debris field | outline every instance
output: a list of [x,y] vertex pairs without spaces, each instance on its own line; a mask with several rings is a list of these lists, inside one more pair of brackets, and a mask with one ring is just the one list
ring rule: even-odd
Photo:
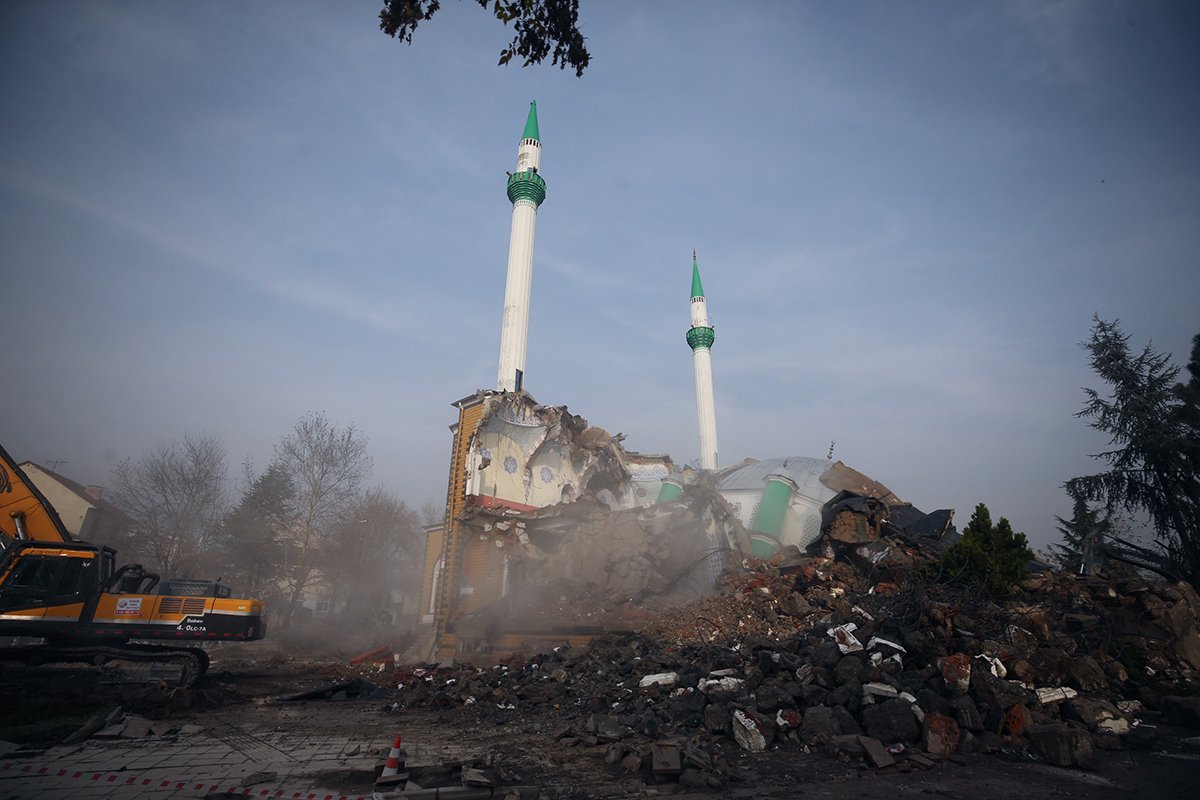
[[769,561],[747,560],[726,575],[720,594],[646,616],[639,631],[598,637],[587,646],[520,655],[493,667],[426,665],[393,669],[390,663],[360,665],[361,674],[381,683],[385,674],[397,690],[393,709],[401,719],[406,709],[450,710],[481,723],[500,724],[520,716],[551,716],[560,721],[547,736],[649,787],[729,788],[746,779],[737,766],[749,754],[814,754],[864,770],[926,769],[976,753],[1094,771],[1109,753],[1162,747],[1163,724],[1200,727],[1200,698],[1195,695],[1200,668],[1200,600],[1189,583],[1152,583],[1137,577],[1077,576],[1047,571],[1033,575],[1004,604],[927,577],[937,554],[918,542],[882,538],[882,559],[856,542],[842,543],[824,558],[787,550]]

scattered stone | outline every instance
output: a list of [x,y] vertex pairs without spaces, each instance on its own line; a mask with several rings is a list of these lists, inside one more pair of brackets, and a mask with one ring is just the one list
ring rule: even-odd
[[734,738],[743,749],[755,753],[764,751],[768,743],[761,722],[755,717],[739,709],[733,712],[732,726]]
[[877,740],[868,736],[859,736],[859,742],[863,748],[870,763],[877,768],[883,768],[895,764],[895,760],[885,747]]
[[1050,724],[1031,726],[1027,731],[1032,749],[1048,763],[1055,766],[1066,767],[1076,766],[1086,769],[1096,769],[1096,757],[1091,738],[1087,732],[1061,723]]
[[1069,675],[1072,685],[1085,692],[1093,692],[1100,691],[1107,687],[1107,679],[1101,666],[1090,656],[1083,656],[1072,661]]
[[944,657],[941,661],[941,671],[946,684],[958,693],[965,693],[970,688],[971,666],[970,659],[966,654],[959,653]]
[[846,654],[854,652],[862,651],[864,648],[861,642],[853,635],[853,631],[857,630],[857,625],[854,623],[848,623],[827,630],[828,635],[834,639],[841,653]]
[[829,741],[833,737],[843,733],[836,719],[832,708],[824,706],[814,706],[805,710],[799,732],[800,737],[805,743],[810,744]]
[[663,686],[674,686],[678,681],[678,673],[674,672],[667,672],[663,673],[658,673],[644,676],[639,683],[639,688],[645,688],[656,685]]
[[122,709],[118,706],[108,711],[99,713],[90,718],[87,722],[64,740],[62,744],[69,745],[76,744],[87,739],[99,731],[115,724],[122,717]]
[[679,748],[673,745],[655,744],[651,750],[651,769],[658,776],[676,776],[682,774],[682,765]]
[[886,699],[899,697],[899,693],[895,687],[885,684],[872,682],[872,683],[863,684],[862,689],[862,694],[864,698],[871,696],[881,697]]
[[1000,732],[1007,735],[1020,736],[1033,722],[1032,718],[1029,711],[1025,705],[1017,704],[1012,706],[1005,715]]
[[1057,688],[1042,688],[1034,690],[1039,702],[1044,705],[1059,702],[1077,697],[1079,693],[1069,687],[1059,687]]
[[492,787],[496,786],[496,777],[494,773],[487,771],[463,765],[461,773],[462,786],[479,787]]
[[922,736],[922,746],[925,751],[935,756],[948,756],[957,752],[960,738],[960,731],[958,723],[947,715],[935,712],[926,715],[923,725]]
[[862,719],[868,733],[871,737],[887,743],[898,742],[915,742],[921,737],[921,728],[911,709],[911,704],[904,700],[898,698],[865,707],[862,712]]
[[984,723],[977,706],[970,696],[962,695],[952,700],[951,704],[961,728],[977,733],[984,730]]

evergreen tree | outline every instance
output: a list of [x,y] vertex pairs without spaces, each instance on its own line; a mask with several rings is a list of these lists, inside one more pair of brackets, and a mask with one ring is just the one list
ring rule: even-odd
[[996,525],[992,524],[990,513],[985,504],[979,503],[976,508],[959,541],[947,550],[942,559],[942,579],[949,581],[978,587],[994,598],[999,599],[1009,595],[1014,584],[1020,581],[1024,574],[1027,563],[1033,556],[1024,533],[1015,533],[1007,519],[1002,517]]
[[1062,568],[1074,572],[1080,572],[1086,561],[1090,560],[1094,563],[1097,556],[1091,554],[1091,549],[1102,542],[1104,536],[1112,531],[1112,519],[1099,508],[1092,508],[1084,497],[1076,495],[1074,499],[1073,516],[1068,520],[1055,516],[1059,523],[1058,530],[1062,535],[1062,544],[1051,545],[1051,552]]
[[240,594],[252,597],[269,597],[278,593],[285,555],[283,541],[293,516],[296,487],[288,472],[279,464],[273,463],[265,472],[253,479],[237,505],[222,521],[216,534],[218,555],[224,582],[229,584]]
[[1080,344],[1090,355],[1091,367],[1110,388],[1106,394],[1088,387],[1085,407],[1075,415],[1090,420],[1089,426],[1108,435],[1111,449],[1096,455],[1108,465],[1107,471],[1070,480],[1065,484],[1070,495],[1104,503],[1108,509],[1121,507],[1129,511],[1144,511],[1153,522],[1159,546],[1178,572],[1195,584],[1200,584],[1200,336],[1196,340],[1188,370],[1192,377],[1188,384],[1175,384],[1179,369],[1170,365],[1170,355],[1155,352],[1149,344],[1136,354],[1129,348],[1129,337],[1121,331],[1118,321],[1108,322],[1095,317],[1090,339]]

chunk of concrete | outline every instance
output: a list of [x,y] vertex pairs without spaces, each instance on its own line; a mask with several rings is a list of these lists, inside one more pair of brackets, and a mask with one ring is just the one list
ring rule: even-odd
[[887,767],[895,764],[895,760],[883,745],[878,740],[868,736],[860,736],[858,739],[863,748],[870,763],[877,768]]
[[733,714],[732,725],[734,738],[742,748],[750,752],[763,752],[767,746],[765,733],[759,720],[738,708]]

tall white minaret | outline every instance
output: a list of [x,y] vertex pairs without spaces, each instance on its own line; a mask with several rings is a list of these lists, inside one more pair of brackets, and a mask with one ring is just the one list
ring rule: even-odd
[[713,471],[717,465],[717,438],[710,348],[716,339],[714,329],[709,325],[705,298],[694,250],[691,296],[691,326],[686,335],[687,341],[693,352],[700,444],[700,468]]
[[537,117],[536,102],[532,102],[519,146],[516,171],[508,177],[507,195],[513,206],[501,339],[497,388],[502,391],[512,391],[522,388],[525,368],[531,291],[533,251],[537,210],[545,198],[546,183],[539,173],[541,148]]

